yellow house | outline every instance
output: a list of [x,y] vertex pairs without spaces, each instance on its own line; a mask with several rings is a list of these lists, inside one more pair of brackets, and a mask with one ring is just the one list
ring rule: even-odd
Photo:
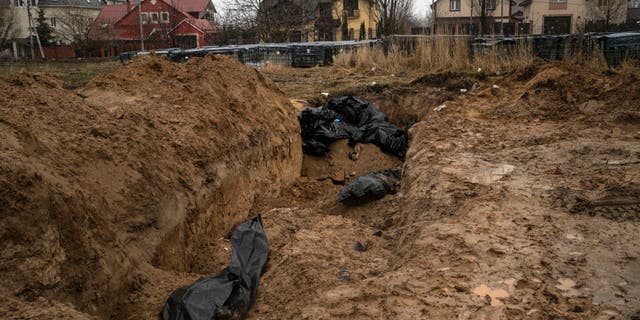
[[[510,0],[486,0],[487,30],[481,30],[481,13],[480,0],[438,0],[433,3],[432,7],[435,23],[434,27],[436,33],[445,34],[478,34],[501,33],[499,29],[507,24],[511,30],[513,23],[511,17],[512,8]],[[504,32],[508,34],[514,32]]]
[[[334,28],[333,39],[325,39],[338,41],[351,40],[357,40],[372,39],[376,38],[378,12],[375,0],[331,0],[333,18],[340,21],[340,25]],[[318,10],[318,17],[322,16],[320,10]],[[364,31],[364,37],[361,37],[362,28]],[[342,27],[345,22],[346,17],[346,28]]]
[[566,0],[548,0],[544,1],[534,0],[526,0],[521,3],[525,7],[524,14],[525,19],[531,26],[533,34],[566,34],[583,32],[585,24],[591,21],[598,21],[607,19],[609,23],[614,24],[622,23],[626,20],[627,10],[627,0],[574,0],[570,1]]
[[505,35],[537,34],[566,34],[583,32],[585,25],[589,22],[606,21],[611,24],[623,23],[627,18],[627,12],[634,2],[629,0],[492,0],[486,0],[487,16],[486,30],[480,30],[480,0],[436,0],[432,6],[435,20],[435,29],[437,33],[446,34],[501,34],[503,29]]
[[294,42],[360,40],[377,38],[377,24],[378,12],[375,0],[268,0],[264,2],[263,20],[268,21],[265,27],[270,28],[270,38],[263,41],[287,41]]

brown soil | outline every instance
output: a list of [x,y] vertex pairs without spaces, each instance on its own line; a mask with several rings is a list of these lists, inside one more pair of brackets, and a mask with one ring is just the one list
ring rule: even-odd
[[[371,100],[383,101],[395,121],[415,117],[421,120],[411,129],[411,146],[405,162],[401,192],[361,207],[347,208],[334,204],[339,187],[325,180],[323,184],[306,182],[271,205],[289,207],[290,198],[308,197],[308,204],[293,202],[298,207],[270,210],[264,219],[274,250],[252,318],[259,319],[371,319],[629,319],[640,310],[640,235],[640,109],[640,86],[637,72],[623,71],[609,76],[562,64],[552,64],[478,81],[479,87],[470,93],[445,93],[447,85],[466,75],[452,75],[440,85],[415,83],[393,86],[382,92],[359,92]],[[302,172],[315,170],[318,161],[305,159]],[[354,250],[355,240],[365,245],[365,252]],[[432,109],[442,102],[447,106],[439,112]],[[326,171],[328,175],[336,169],[330,165]],[[381,238],[372,234],[382,229]]]
[[[305,101],[290,104],[277,87],[251,69],[224,58],[204,58],[181,65],[150,58],[139,59],[74,91],[63,90],[57,80],[45,75],[18,75],[0,80],[0,103],[0,171],[0,268],[6,276],[0,281],[0,318],[154,318],[171,290],[222,268],[229,260],[228,232],[251,214],[262,212],[271,254],[250,319],[630,319],[640,311],[640,81],[637,70],[620,70],[603,74],[556,62],[487,78],[467,74],[427,75],[424,82],[407,79],[370,88],[368,75],[355,75],[358,84],[347,89],[377,103],[397,125],[419,120],[411,130],[410,148],[405,162],[380,152],[375,146],[335,143],[327,157],[302,157],[296,115]],[[404,169],[400,192],[358,207],[346,207],[335,200],[341,187],[356,175],[392,166]],[[287,72],[275,77],[290,96],[315,99],[327,84],[323,69]],[[300,79],[308,86],[304,94],[290,85]]]
[[0,318],[39,318],[42,314],[61,319],[77,314],[105,318],[155,318],[168,294],[177,287],[191,282],[200,275],[217,272],[228,263],[230,255],[227,234],[248,217],[256,195],[262,193],[276,194],[299,175],[302,159],[296,114],[288,100],[276,86],[253,69],[242,65],[230,58],[212,57],[176,64],[157,58],[146,57],[99,77],[77,91],[63,90],[61,81],[44,74],[16,74],[0,79],[0,235],[0,269],[4,275],[0,281]]

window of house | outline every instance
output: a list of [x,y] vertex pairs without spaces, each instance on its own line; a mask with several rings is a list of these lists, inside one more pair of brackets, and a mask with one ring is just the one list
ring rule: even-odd
[[50,19],[50,23],[51,27],[55,28],[57,25],[56,17],[51,17]]
[[152,12],[151,15],[151,23],[157,24],[159,21],[159,16],[158,12]]
[[628,7],[631,8],[640,8],[640,0],[630,0],[629,3]]
[[162,12],[161,15],[161,22],[164,23],[169,23],[169,12]]
[[566,3],[566,0],[551,0],[551,3]]
[[450,11],[458,11],[460,10],[460,6],[461,0],[450,0]]
[[354,16],[354,10],[358,10],[358,0],[343,0],[343,10],[348,12],[348,16]]
[[320,16],[323,17],[332,17],[332,4],[330,3],[320,3],[318,4]]
[[37,0],[31,0],[31,6],[37,6]]
[[495,10],[496,8],[496,0],[489,0],[487,4],[488,6],[488,10]]
[[148,13],[141,13],[141,19],[143,24],[147,24],[148,22]]

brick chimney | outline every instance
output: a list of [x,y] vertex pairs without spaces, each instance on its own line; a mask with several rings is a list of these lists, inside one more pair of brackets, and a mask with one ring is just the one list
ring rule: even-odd
[[132,9],[132,5],[131,0],[126,0],[127,6],[127,11],[131,11]]

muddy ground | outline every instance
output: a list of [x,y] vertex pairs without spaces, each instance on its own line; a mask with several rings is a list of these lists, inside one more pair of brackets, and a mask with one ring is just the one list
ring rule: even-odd
[[[450,74],[427,75],[407,83],[402,80],[378,91],[366,83],[347,90],[378,102],[397,124],[412,118],[421,120],[411,130],[410,150],[403,165],[402,189],[399,193],[358,209],[335,206],[337,188],[324,184],[331,192],[316,191],[311,202],[294,209],[276,209],[266,214],[267,227],[278,249],[272,257],[272,269],[265,275],[253,318],[368,319],[634,319],[640,316],[640,238],[640,77],[636,71],[592,72],[557,62],[501,76]],[[367,243],[365,252],[354,251],[353,242]],[[283,297],[281,283],[293,291]],[[373,236],[375,231],[382,231],[382,237]]]
[[[172,289],[219,270],[228,262],[230,247],[227,238],[235,225],[253,214],[262,213],[272,254],[249,319],[635,319],[640,317],[640,79],[638,69],[591,71],[558,62],[499,75],[459,73],[383,75],[325,68],[271,70],[265,77],[228,59],[195,59],[180,67],[150,57],[94,79],[87,86],[71,91],[46,75],[19,75],[2,79],[2,92],[9,93],[0,112],[1,154],[0,268],[5,276],[0,282],[0,317],[11,319],[154,319]],[[381,153],[375,146],[336,142],[326,157],[302,156],[295,115],[306,105],[322,103],[320,92],[357,94],[375,102],[400,127],[414,120],[406,160]],[[391,167],[403,168],[400,192],[361,206],[349,208],[335,201],[340,188],[356,175]],[[354,161],[347,155],[354,150],[360,156]],[[158,94],[157,87],[172,88]]]

